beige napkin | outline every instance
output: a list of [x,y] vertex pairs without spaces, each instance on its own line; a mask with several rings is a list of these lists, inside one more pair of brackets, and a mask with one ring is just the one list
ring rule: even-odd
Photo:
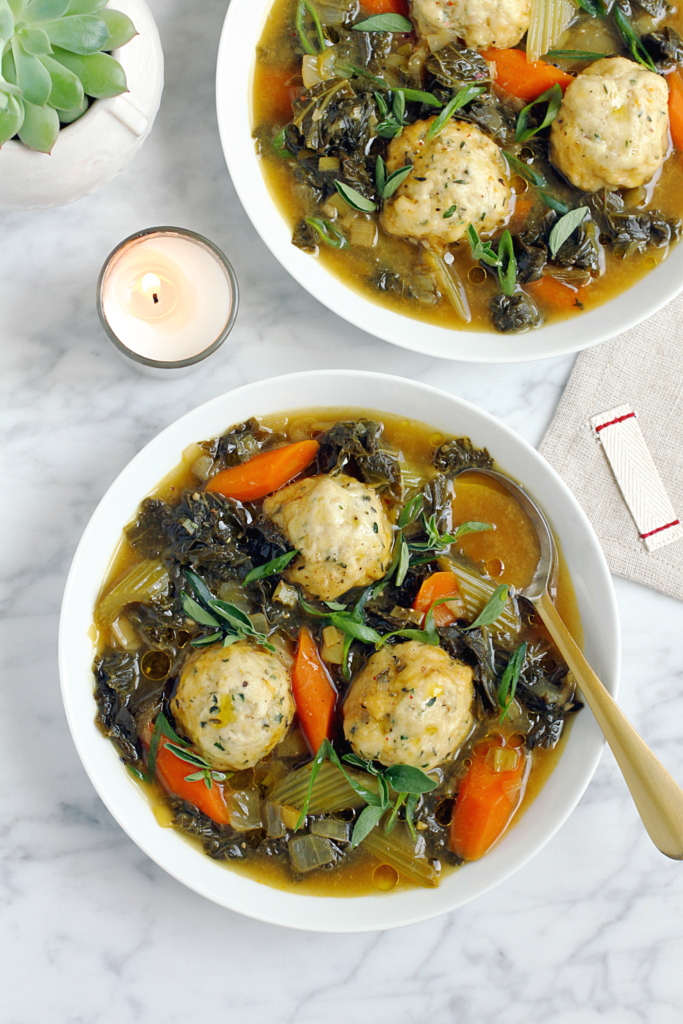
[[648,552],[615,478],[599,438],[589,420],[625,404],[635,411],[648,448],[677,516],[683,520],[683,294],[655,315],[632,330],[580,354],[554,418],[539,449],[572,490],[595,529],[612,572],[644,584],[683,600],[683,540],[679,539]]

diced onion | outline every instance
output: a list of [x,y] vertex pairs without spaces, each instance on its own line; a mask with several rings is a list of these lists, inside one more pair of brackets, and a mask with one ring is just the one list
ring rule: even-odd
[[246,831],[263,827],[260,796],[259,790],[254,787],[229,794],[229,806],[230,824],[236,831]]
[[318,170],[322,172],[327,171],[338,171],[340,166],[340,162],[338,157],[328,157],[320,157],[318,163]]
[[209,456],[203,453],[192,465],[192,472],[201,480],[205,482],[207,481],[210,475],[214,460]]
[[289,844],[289,852],[293,867],[296,871],[304,873],[334,861],[337,855],[334,848],[328,839],[315,835],[305,835],[291,840]]
[[302,73],[303,83],[306,89],[310,88],[324,80],[319,70],[318,63],[318,55],[305,55],[302,60]]
[[346,822],[330,818],[324,818],[312,822],[310,826],[310,833],[344,843],[349,842],[349,827]]
[[577,7],[569,0],[532,0],[530,27],[527,34],[527,45],[526,52],[528,61],[536,61],[556,44],[577,13]]
[[281,579],[273,593],[273,600],[287,607],[297,607],[299,597],[297,589]]
[[517,750],[508,748],[495,747],[488,750],[485,759],[487,766],[495,773],[514,771],[518,767],[519,757]]

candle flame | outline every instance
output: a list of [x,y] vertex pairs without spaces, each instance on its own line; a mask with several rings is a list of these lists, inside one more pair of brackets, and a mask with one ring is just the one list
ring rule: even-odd
[[144,293],[147,298],[153,298],[154,292],[158,292],[161,285],[161,281],[159,277],[152,273],[146,273],[141,280],[141,287]]

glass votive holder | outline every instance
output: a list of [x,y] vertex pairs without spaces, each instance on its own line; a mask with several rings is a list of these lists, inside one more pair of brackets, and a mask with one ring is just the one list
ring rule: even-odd
[[100,273],[97,286],[97,309],[102,327],[118,353],[130,367],[147,376],[168,379],[186,375],[199,367],[220,348],[232,329],[238,310],[238,284],[233,268],[224,254],[210,241],[195,232],[162,225],[135,233],[119,244],[108,257]]

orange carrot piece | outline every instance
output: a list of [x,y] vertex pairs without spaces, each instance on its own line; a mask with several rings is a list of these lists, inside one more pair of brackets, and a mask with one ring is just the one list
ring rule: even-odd
[[242,501],[254,501],[274,492],[282,487],[307,468],[316,456],[319,446],[316,440],[306,440],[258,454],[243,464],[223,470],[210,479],[205,491],[220,493],[224,496]]
[[219,824],[229,824],[230,820],[228,807],[225,799],[223,785],[212,779],[212,786],[209,790],[203,780],[187,781],[186,777],[196,771],[191,764],[179,758],[171,751],[166,749],[166,745],[169,741],[165,735],[160,735],[156,761],[156,775],[164,789],[172,795],[176,796],[197,807],[200,811]]
[[539,299],[546,305],[562,310],[580,312],[582,295],[586,291],[583,288],[576,290],[564,284],[551,276],[545,276],[536,281],[532,282],[525,286],[534,299]]
[[363,12],[372,15],[390,13],[397,13],[409,18],[409,10],[407,0],[361,0],[361,5]]
[[429,610],[436,600],[448,597],[452,597],[459,607],[456,610],[450,602],[438,605],[433,610],[433,618],[436,626],[446,626],[454,622],[464,611],[456,577],[453,573],[446,571],[432,574],[422,584],[412,606],[415,611],[423,612],[423,625]]
[[514,234],[522,229],[527,218],[534,204],[534,199],[518,196],[515,201],[515,205],[513,214],[507,225],[508,229]]
[[573,81],[574,77],[543,61],[528,62],[523,51],[516,49],[496,49],[492,48],[481,52],[486,61],[495,63],[496,70],[496,83],[509,93],[528,102],[536,99],[544,92],[558,82],[564,91]]
[[[487,853],[508,827],[521,802],[525,789],[529,766],[529,759],[521,749],[515,748],[517,755],[517,764],[513,770],[496,772],[489,766],[485,753],[473,757],[471,766],[461,784],[456,800],[450,827],[449,845],[451,850],[466,860],[477,860]],[[489,749],[494,748],[499,744],[492,742]]]
[[332,739],[335,721],[334,717],[337,698],[337,692],[330,675],[321,658],[316,645],[309,631],[304,626],[300,632],[297,652],[292,677],[292,690],[303,733],[312,751],[316,754],[324,738]]
[[675,71],[667,76],[667,80],[669,87],[669,98],[668,102],[669,114],[669,120],[672,140],[676,149],[683,152],[683,80],[679,74]]
[[324,738],[332,739],[335,725],[335,710],[338,694],[330,675],[320,656],[317,646],[309,630],[303,627],[300,632],[296,657],[292,675],[292,690],[302,730],[309,745],[315,754],[319,748]]
[[273,121],[278,124],[283,124],[292,119],[292,90],[291,82],[296,72],[292,70],[275,68],[261,68],[256,76],[254,86],[258,93],[265,96],[267,100],[268,111]]

